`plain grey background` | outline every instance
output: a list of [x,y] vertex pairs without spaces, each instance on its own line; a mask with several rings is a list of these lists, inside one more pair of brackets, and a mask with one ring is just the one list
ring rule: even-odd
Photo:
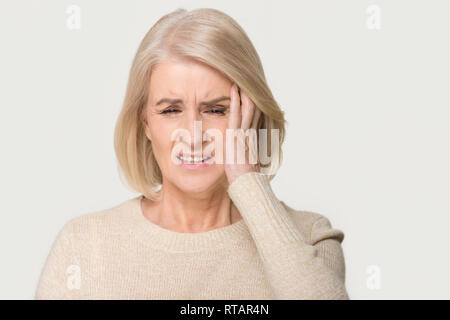
[[[271,185],[278,197],[292,207],[321,213],[346,234],[343,245],[346,262],[346,284],[351,299],[448,299],[450,285],[448,240],[450,180],[449,122],[450,46],[450,1],[377,0],[245,1],[55,1],[2,1],[0,13],[0,143],[1,147],[0,256],[0,299],[33,299],[40,273],[52,243],[63,224],[75,216],[111,207],[136,195],[120,183],[113,146],[113,130],[124,96],[128,73],[137,46],[147,31],[161,16],[178,8],[212,7],[223,11],[237,20],[248,34],[261,58],[268,82],[288,121],[283,165]],[[80,9],[80,29],[74,29],[74,8]]]

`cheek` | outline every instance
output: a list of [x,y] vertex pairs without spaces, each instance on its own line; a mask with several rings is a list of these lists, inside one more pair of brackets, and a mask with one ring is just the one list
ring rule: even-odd
[[[222,139],[222,144],[223,148],[225,147],[226,139],[226,130],[228,126],[228,119],[224,117],[225,118],[213,119],[208,119],[207,121],[203,120],[206,125],[204,125],[203,130],[205,131],[209,130],[211,134],[215,135],[214,136],[214,140],[219,139],[219,138],[220,137],[216,136],[216,132],[220,132]],[[205,141],[205,145],[210,143]]]
[[228,119],[224,117],[224,118],[215,119],[211,119],[203,120],[203,130],[212,129],[210,130],[214,129],[217,130],[221,132],[223,137],[225,138],[226,131],[228,124]]
[[170,139],[172,133],[175,129],[171,128],[171,126],[168,126],[161,123],[157,123],[155,120],[155,124],[151,128],[152,141],[153,151],[157,160],[165,158],[168,152],[170,156],[171,145],[172,143]]

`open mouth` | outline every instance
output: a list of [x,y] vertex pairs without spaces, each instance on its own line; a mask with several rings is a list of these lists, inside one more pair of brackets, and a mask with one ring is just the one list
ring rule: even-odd
[[204,157],[191,156],[177,155],[177,158],[181,161],[186,164],[199,164],[204,163],[212,159],[212,156],[202,156]]

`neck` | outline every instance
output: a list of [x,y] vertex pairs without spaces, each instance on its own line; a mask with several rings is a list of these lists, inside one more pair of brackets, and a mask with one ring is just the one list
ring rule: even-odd
[[200,193],[188,193],[181,190],[171,183],[164,181],[160,193],[160,200],[153,202],[146,198],[143,207],[144,215],[154,223],[166,229],[172,230],[177,232],[190,233],[204,232],[229,225],[237,221],[241,218],[239,213],[229,197],[223,183],[214,188]]

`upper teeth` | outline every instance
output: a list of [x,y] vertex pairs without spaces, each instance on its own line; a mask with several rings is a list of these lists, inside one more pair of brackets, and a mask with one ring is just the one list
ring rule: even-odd
[[205,157],[194,157],[178,156],[178,160],[179,159],[184,162],[191,162],[189,163],[196,162],[200,162],[208,160],[212,157],[211,156]]

